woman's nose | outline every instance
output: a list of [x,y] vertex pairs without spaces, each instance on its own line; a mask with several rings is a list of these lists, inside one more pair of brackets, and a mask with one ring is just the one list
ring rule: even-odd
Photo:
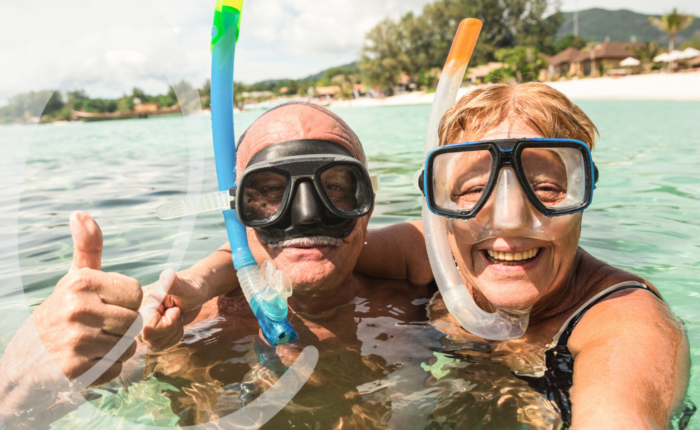
[[501,170],[498,181],[494,206],[493,223],[494,227],[503,230],[515,230],[528,228],[530,221],[530,213],[526,196],[519,183],[513,169],[509,167],[506,167]]

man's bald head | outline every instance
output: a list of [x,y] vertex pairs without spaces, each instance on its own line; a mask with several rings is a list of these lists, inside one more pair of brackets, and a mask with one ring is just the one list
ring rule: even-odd
[[277,143],[296,140],[309,139],[330,141],[338,144],[348,149],[353,156],[365,165],[367,164],[365,155],[359,139],[352,129],[338,116],[325,108],[309,103],[289,103],[277,107],[267,112],[257,119],[241,137],[238,144],[237,172],[242,172],[252,156],[267,146]]

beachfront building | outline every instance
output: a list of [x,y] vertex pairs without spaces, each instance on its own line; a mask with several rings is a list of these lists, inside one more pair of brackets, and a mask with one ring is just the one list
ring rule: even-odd
[[554,79],[577,76],[582,77],[587,76],[596,77],[606,75],[626,74],[630,71],[620,66],[620,62],[628,57],[637,58],[636,54],[629,49],[642,44],[638,43],[612,42],[606,41],[582,50],[570,47],[549,58],[548,79]]
[[137,114],[144,115],[156,113],[159,111],[159,107],[158,103],[134,103],[133,112]]
[[489,63],[471,68],[468,69],[467,74],[467,79],[471,81],[472,84],[477,84],[482,83],[484,79],[489,73],[502,67],[502,63],[498,62],[489,62]]
[[315,91],[318,96],[323,99],[335,99],[341,90],[340,86],[326,86],[322,87],[315,87]]
[[580,56],[581,52],[575,47],[569,47],[553,56],[548,59],[549,64],[548,71],[548,79],[567,77],[571,75],[575,75],[577,70],[572,70],[574,65],[578,66],[576,59]]

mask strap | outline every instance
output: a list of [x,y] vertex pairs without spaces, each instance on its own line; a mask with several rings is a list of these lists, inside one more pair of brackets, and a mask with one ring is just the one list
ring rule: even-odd
[[173,202],[169,202],[161,205],[156,208],[156,213],[159,218],[163,220],[174,219],[190,215],[217,210],[224,210],[233,209],[232,204],[235,198],[230,196],[228,191],[222,191],[218,192],[196,196]]

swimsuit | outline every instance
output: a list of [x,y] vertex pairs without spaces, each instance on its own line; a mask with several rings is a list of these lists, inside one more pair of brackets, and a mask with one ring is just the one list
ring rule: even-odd
[[[564,429],[569,428],[571,424],[571,413],[570,390],[573,384],[574,359],[567,345],[569,339],[574,329],[588,310],[609,296],[619,291],[631,289],[641,289],[649,291],[662,301],[660,296],[654,291],[645,285],[634,281],[627,281],[612,286],[597,294],[585,303],[565,322],[560,330],[553,338],[552,344],[555,345],[545,352],[546,368],[543,377],[522,376],[514,375],[518,378],[527,382],[529,386],[537,391],[557,406],[560,412]],[[696,408],[691,402],[687,401],[686,406],[678,422],[678,430],[685,429]]]

